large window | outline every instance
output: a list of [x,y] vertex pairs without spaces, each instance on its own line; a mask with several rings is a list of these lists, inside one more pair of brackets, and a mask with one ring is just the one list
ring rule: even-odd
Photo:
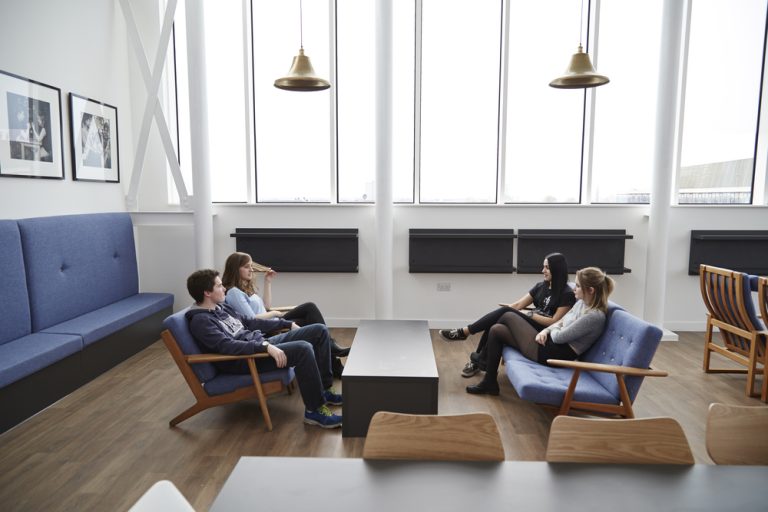
[[[337,78],[336,87],[338,120],[337,124],[338,144],[338,202],[372,202],[375,196],[376,144],[375,112],[376,108],[376,41],[375,1],[337,0]],[[395,202],[414,202],[414,160],[414,56],[415,12],[414,1],[393,1],[393,26],[392,55],[393,66],[392,89],[393,96],[392,143],[393,147],[391,155],[393,198]]]
[[[205,19],[205,55],[207,74],[206,86],[208,95],[207,108],[209,147],[209,163],[211,171],[211,194],[216,202],[248,202],[247,180],[250,166],[248,159],[249,132],[248,128],[249,118],[246,100],[249,89],[245,71],[246,45],[247,30],[243,23],[243,0],[222,0],[216,3],[203,4]],[[164,90],[167,119],[171,119],[179,123],[170,123],[170,128],[177,133],[179,160],[187,191],[193,194],[191,174],[190,110],[188,84],[185,5],[183,1],[178,2],[174,25],[174,38],[169,53],[170,60],[165,72],[177,77],[174,86]],[[168,176],[169,201],[176,204],[179,200],[173,180]],[[177,109],[177,116],[167,115],[168,110]]]
[[498,0],[423,0],[421,52],[420,202],[455,202],[496,203],[497,149],[502,2]]
[[691,4],[688,61],[685,84],[681,150],[678,180],[678,203],[740,203],[747,204],[751,203],[754,160],[766,21],[766,0],[741,0],[737,3],[727,0],[693,0]]
[[[549,87],[547,83],[564,72],[571,54],[576,52],[579,41],[580,2],[569,0],[556,0],[545,2],[532,2],[517,0],[510,2],[509,43],[506,129],[504,202],[510,203],[551,202],[578,203],[580,198],[582,138],[583,137],[584,89],[562,90]],[[585,14],[589,2],[584,2]]]
[[[392,3],[392,180],[394,202],[491,204],[536,203],[648,203],[653,167],[663,0],[643,2],[550,0],[541,3],[522,0],[399,0]],[[204,3],[212,197],[215,202],[258,202],[369,203],[375,200],[377,135],[377,2],[352,0],[303,0],[303,41],[299,24],[299,2],[276,0],[225,0]],[[768,0],[691,0],[683,32],[682,82],[676,191],[678,203],[764,203],[768,137],[759,132],[763,67]],[[191,192],[184,0],[179,0],[175,29],[176,64],[170,63],[168,76],[176,76],[161,92],[168,114],[178,92],[178,149],[187,187]],[[596,89],[564,90],[546,85],[563,71],[580,41],[610,83]],[[332,82],[331,90],[299,94],[274,88],[274,80],[286,74],[302,43],[318,74]],[[178,200],[171,186],[169,201]]]
[[660,48],[662,0],[650,0],[640,3],[617,0],[603,0],[600,4],[599,50],[596,61],[599,69],[609,73],[610,83],[596,91],[592,129],[592,203],[649,203],[654,152],[657,90]]
[[[304,93],[280,90],[274,87],[274,80],[288,73],[293,56],[297,55],[301,44],[299,3],[280,0],[253,0],[253,61],[256,173],[256,201],[261,202],[329,202],[331,198],[331,90]],[[305,52],[319,76],[330,77],[330,12],[327,0],[303,0],[303,43]]]

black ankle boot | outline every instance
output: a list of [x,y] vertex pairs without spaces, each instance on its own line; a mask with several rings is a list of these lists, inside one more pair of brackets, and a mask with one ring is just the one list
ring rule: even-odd
[[336,343],[335,339],[331,338],[331,352],[332,356],[337,357],[347,357],[350,351],[350,347],[344,347],[340,346]]
[[341,379],[343,370],[344,370],[344,366],[341,360],[337,357],[332,357],[332,372],[334,378]]
[[475,385],[467,386],[466,388],[466,392],[472,394],[480,394],[499,395],[499,388],[498,384],[495,379],[491,380],[486,377]]

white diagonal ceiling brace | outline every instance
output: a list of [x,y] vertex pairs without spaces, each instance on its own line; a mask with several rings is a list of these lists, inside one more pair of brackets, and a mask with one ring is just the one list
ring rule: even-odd
[[177,0],[168,0],[154,62],[154,68],[150,74],[149,66],[133,14],[128,0],[120,0],[120,4],[124,14],[130,42],[136,56],[143,81],[147,91],[147,95],[138,142],[136,149],[129,190],[126,200],[129,211],[137,208],[138,189],[147,147],[152,118],[154,117],[182,206],[189,207],[189,197],[182,177],[180,168],[168,126],[161,107],[157,95],[173,26]]

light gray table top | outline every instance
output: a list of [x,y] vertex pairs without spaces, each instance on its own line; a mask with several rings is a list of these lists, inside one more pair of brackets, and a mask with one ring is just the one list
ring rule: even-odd
[[507,510],[572,512],[681,510],[734,511],[768,511],[768,466],[712,466],[553,464],[542,462],[512,461],[497,463],[402,461],[366,461],[354,458],[241,457],[210,511],[229,512],[263,510],[358,512],[429,511]]
[[439,378],[427,322],[422,320],[361,320],[358,326],[353,345],[343,373],[343,379],[365,378],[373,376],[386,377]]

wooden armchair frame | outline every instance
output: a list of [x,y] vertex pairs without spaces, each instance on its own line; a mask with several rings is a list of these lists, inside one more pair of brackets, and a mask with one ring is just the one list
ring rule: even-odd
[[615,420],[558,416],[553,420],[547,444],[546,461],[551,462],[645,464],[675,464],[690,465],[695,463],[689,444],[680,424],[672,418],[666,417]]
[[[267,354],[257,354],[236,356],[232,355],[212,354],[205,354],[185,355],[181,350],[173,334],[168,330],[164,330],[161,334],[163,341],[186,381],[196,400],[196,403],[171,420],[168,425],[172,427],[202,411],[212,407],[252,399],[258,399],[259,403],[268,431],[272,431],[273,428],[265,397],[285,391],[291,393],[295,384],[291,382],[287,387],[279,380],[262,383],[255,363],[256,359],[271,357]],[[208,395],[191,366],[193,364],[239,360],[246,359],[254,385],[249,387],[243,387],[231,392],[213,396]]]
[[[768,330],[768,277],[759,277],[758,282],[758,298],[761,317],[764,325]],[[763,360],[763,381],[762,385],[761,398],[763,402],[768,402],[768,348],[764,345],[763,348],[765,353]],[[763,339],[765,344],[768,344],[768,333],[767,331]]]
[[[616,415],[626,418],[634,418],[632,404],[624,380],[625,376],[650,377],[664,377],[668,375],[666,371],[605,364],[580,361],[550,359],[546,362],[552,366],[572,368],[574,372],[558,412],[559,415],[567,415],[572,408],[605,414]],[[617,380],[621,399],[617,405],[587,402],[574,401],[573,398],[581,371],[594,371],[614,373]]]
[[498,428],[493,417],[487,413],[474,413],[451,415],[432,415],[410,414],[379,411],[372,416],[363,450],[363,459],[406,460],[491,461],[504,461],[505,454]]
[[[700,279],[701,295],[708,312],[704,348],[703,368],[706,373],[747,373],[746,394],[752,397],[760,396],[763,401],[768,401],[768,376],[766,343],[768,332],[759,330],[751,320],[744,303],[744,286],[749,286],[744,281],[742,273],[706,265],[700,265]],[[713,351],[747,368],[746,369],[710,368],[710,356]],[[762,388],[761,392],[754,391],[756,375],[761,372],[763,376]],[[713,327],[719,328],[722,345],[713,341]],[[765,309],[764,300],[761,300],[761,309]],[[762,364],[762,371],[757,367]]]

